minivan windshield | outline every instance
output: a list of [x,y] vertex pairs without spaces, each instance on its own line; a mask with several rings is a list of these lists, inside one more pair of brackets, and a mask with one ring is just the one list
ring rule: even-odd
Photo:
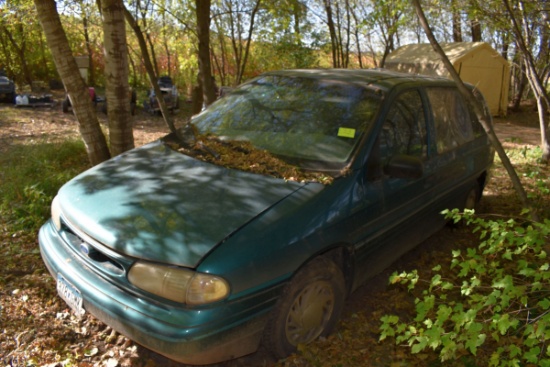
[[282,75],[264,75],[243,85],[217,101],[200,114],[194,117],[192,122],[201,134],[212,135],[224,140],[232,140],[245,141],[303,169],[319,171],[336,171],[344,168],[349,161],[361,138],[372,122],[380,103],[380,97],[370,90],[355,84],[334,79],[322,79]]

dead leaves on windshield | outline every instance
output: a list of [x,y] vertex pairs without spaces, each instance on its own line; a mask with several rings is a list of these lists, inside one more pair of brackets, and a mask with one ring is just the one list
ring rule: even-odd
[[318,182],[324,184],[332,184],[333,178],[325,174],[317,172],[305,171],[294,165],[289,164],[268,152],[254,147],[250,142],[240,141],[222,141],[213,137],[200,137],[191,149],[170,144],[172,148],[201,160],[228,168],[264,175],[280,178],[291,181],[304,182]]

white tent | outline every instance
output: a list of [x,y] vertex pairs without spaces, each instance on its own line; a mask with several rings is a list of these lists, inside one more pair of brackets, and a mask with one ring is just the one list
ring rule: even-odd
[[85,82],[88,83],[88,73],[90,65],[89,64],[89,57],[87,56],[75,56],[75,60],[79,68],[80,73]]
[[[508,62],[489,45],[483,42],[460,42],[456,43],[441,43],[442,48],[462,80],[474,85],[482,92],[493,115],[506,115],[508,102],[509,76],[510,70]],[[430,44],[410,44],[397,49],[387,57],[384,67],[388,69],[409,73],[437,76],[451,77],[439,57],[435,52]]]

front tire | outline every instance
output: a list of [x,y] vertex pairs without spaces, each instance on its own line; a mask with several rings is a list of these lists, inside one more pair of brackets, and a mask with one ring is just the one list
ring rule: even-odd
[[318,257],[307,264],[299,271],[285,288],[274,310],[264,332],[264,346],[277,358],[283,358],[296,351],[298,344],[307,344],[322,336],[327,336],[334,328],[340,316],[343,306],[346,293],[345,281],[342,272],[338,266],[328,258]]

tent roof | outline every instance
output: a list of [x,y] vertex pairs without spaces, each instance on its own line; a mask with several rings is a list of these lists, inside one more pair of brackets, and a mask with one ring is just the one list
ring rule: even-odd
[[[458,43],[442,43],[441,47],[457,72],[464,81],[473,84],[484,94],[491,112],[495,115],[506,115],[508,101],[509,69],[508,62],[486,42],[460,42]],[[389,55],[385,61],[384,68],[414,74],[419,74],[451,78],[449,72],[441,59],[430,44],[410,44],[399,48]]]
[[[430,44],[410,44],[398,48],[388,56],[386,62],[391,63],[419,64],[424,63],[437,63],[441,62],[437,53],[435,52]],[[453,64],[477,50],[485,49],[492,53],[496,53],[496,51],[488,44],[484,42],[458,42],[454,43],[441,43],[440,45],[449,59]]]

